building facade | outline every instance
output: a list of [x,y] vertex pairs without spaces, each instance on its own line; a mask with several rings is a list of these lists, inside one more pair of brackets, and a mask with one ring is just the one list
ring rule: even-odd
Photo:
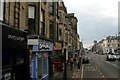
[[119,46],[119,41],[118,36],[110,36],[106,37],[105,39],[103,39],[97,43],[97,48],[96,46],[97,51],[101,54],[105,54],[110,52],[114,53],[118,50]]
[[[55,74],[53,73],[57,72],[57,68],[56,68],[59,63],[56,64],[56,62],[61,62],[60,60],[63,58],[59,59],[63,55],[64,48],[67,48],[66,56],[66,60],[68,60],[68,56],[72,56],[78,52],[80,50],[81,46],[80,42],[79,42],[80,37],[77,32],[77,23],[78,21],[74,14],[75,13],[69,13],[67,12],[67,8],[65,7],[64,2],[27,2],[23,1],[25,2],[5,2],[0,4],[0,11],[4,11],[0,13],[0,20],[1,20],[12,27],[16,29],[18,29],[22,31],[25,31],[29,37],[36,35],[40,37],[40,39],[48,40],[53,41],[54,47],[52,52],[47,56],[50,56],[52,65],[48,66],[50,67],[52,71],[48,73],[53,74],[53,75],[49,75],[52,76]],[[28,49],[30,49],[32,47],[28,45]],[[39,76],[41,76],[41,72],[38,72]],[[38,65],[38,69],[42,67]],[[59,64],[61,65],[63,63]],[[38,70],[41,71],[41,69]],[[39,56],[41,56],[40,54]],[[31,54],[30,55],[31,57]],[[41,61],[40,62],[41,64]]]

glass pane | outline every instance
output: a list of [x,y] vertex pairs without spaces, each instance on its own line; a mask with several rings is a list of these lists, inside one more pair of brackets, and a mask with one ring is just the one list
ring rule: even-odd
[[43,10],[41,10],[40,15],[40,21],[44,22],[43,21],[44,14]]
[[34,13],[35,15],[35,7],[33,6],[29,6],[28,9],[28,18],[33,18],[34,20],[35,16]]
[[24,54],[26,54],[24,50],[22,51],[23,50],[20,50],[16,51],[16,64],[20,64],[24,63]]
[[42,76],[42,56],[40,52],[38,55],[38,78],[40,79]]
[[47,74],[47,60],[45,59],[43,59],[43,66],[44,66],[43,70],[43,74]]

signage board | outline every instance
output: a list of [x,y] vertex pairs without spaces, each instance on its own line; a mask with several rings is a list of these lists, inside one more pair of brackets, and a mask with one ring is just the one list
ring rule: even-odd
[[42,51],[53,51],[53,42],[48,41],[43,39],[39,39],[39,50]]
[[54,48],[54,50],[61,50],[62,48],[62,44],[58,42],[56,42]]
[[[0,29],[2,29],[2,37],[0,33],[0,35],[2,38],[2,50],[1,55],[2,53],[1,57],[2,55],[2,80],[15,80],[13,79],[19,80],[17,79],[22,80],[30,80],[27,78],[30,78],[29,67],[29,63],[28,65],[29,59],[29,55],[27,53],[27,33],[23,31],[16,29],[12,28],[11,26],[4,23],[1,23],[0,25]],[[11,75],[14,74],[16,75]],[[6,79],[3,79],[4,78]]]
[[28,39],[28,43],[26,44],[31,45],[38,45],[38,41],[40,40],[36,39]]

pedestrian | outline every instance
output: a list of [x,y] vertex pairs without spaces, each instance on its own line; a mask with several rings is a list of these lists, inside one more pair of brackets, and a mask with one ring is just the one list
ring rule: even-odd
[[71,71],[73,67],[73,58],[71,58],[70,63]]
[[76,64],[76,58],[74,56],[73,61],[73,65],[75,68]]
[[71,61],[70,63],[71,71],[73,67],[73,61]]
[[80,62],[78,60],[78,71],[80,71]]
[[79,58],[78,63],[78,71],[80,71],[81,63],[81,58]]

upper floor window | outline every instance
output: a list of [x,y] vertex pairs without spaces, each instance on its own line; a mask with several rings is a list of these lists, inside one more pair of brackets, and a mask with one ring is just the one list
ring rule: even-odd
[[53,2],[49,2],[49,11],[52,15],[53,11],[54,6],[53,8],[54,5]]
[[40,28],[39,33],[41,35],[45,35],[45,14],[44,10],[41,10],[40,15],[40,26],[39,24]]
[[35,33],[35,6],[29,5],[28,8],[28,27],[29,25],[28,30],[29,28],[28,33],[31,34]]
[[49,33],[50,35],[50,39],[53,39],[54,37],[54,22],[50,21],[50,25],[49,23],[50,29]]
[[35,6],[29,6],[28,9],[28,18],[30,18],[34,19],[35,17]]
[[4,11],[3,7],[4,9],[3,5],[4,6],[3,0],[0,0],[0,20],[3,20],[3,9]]

